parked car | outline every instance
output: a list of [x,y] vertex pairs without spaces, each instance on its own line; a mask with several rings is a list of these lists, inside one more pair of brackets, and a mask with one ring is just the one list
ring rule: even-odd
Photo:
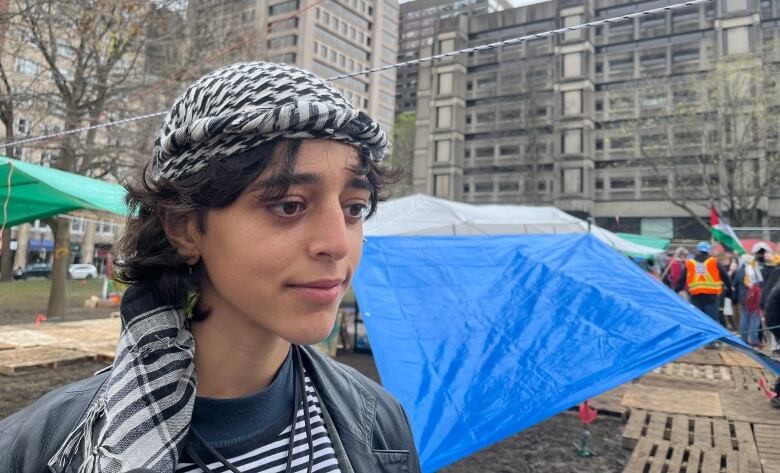
[[94,265],[90,264],[71,264],[68,269],[68,273],[71,279],[94,279],[98,277],[98,273],[97,269]]
[[19,269],[14,270],[13,275],[14,279],[27,279],[31,277],[41,277],[46,278],[50,277],[52,270],[52,265],[45,263],[35,263],[27,266],[23,271]]

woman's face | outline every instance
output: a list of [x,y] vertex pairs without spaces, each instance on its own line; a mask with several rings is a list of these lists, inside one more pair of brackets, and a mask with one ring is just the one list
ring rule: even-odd
[[296,344],[310,344],[323,340],[332,329],[337,309],[359,262],[362,250],[363,218],[369,205],[370,185],[365,176],[358,176],[349,169],[358,164],[357,150],[353,147],[333,140],[302,140],[293,172],[294,182],[285,196],[276,201],[264,200],[264,191],[278,174],[277,169],[267,169],[227,208],[208,211],[205,231],[198,236],[198,249],[207,274],[201,292],[202,307],[211,311],[210,317],[231,317]]

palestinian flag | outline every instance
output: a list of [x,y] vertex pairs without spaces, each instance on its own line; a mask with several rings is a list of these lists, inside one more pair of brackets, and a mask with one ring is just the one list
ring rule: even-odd
[[730,249],[735,253],[740,255],[746,253],[734,231],[730,225],[721,217],[716,208],[712,205],[711,210],[711,226],[712,238]]

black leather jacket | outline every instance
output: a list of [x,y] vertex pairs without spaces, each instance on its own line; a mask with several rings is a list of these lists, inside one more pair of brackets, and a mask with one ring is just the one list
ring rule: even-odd
[[[322,399],[323,416],[343,473],[420,473],[420,466],[406,414],[400,404],[382,388],[353,369],[336,362],[313,348],[303,347],[303,360]],[[0,473],[42,473],[50,471],[47,464],[68,435],[81,421],[90,404],[96,400],[104,388],[109,373],[105,372],[50,392],[28,407],[0,421]],[[57,473],[73,473],[81,458],[75,458],[65,470],[51,470]]]

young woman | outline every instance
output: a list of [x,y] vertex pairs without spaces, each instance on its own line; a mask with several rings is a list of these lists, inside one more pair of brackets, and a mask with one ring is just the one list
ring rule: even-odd
[[375,121],[354,109],[330,84],[304,70],[284,65],[258,62],[237,64],[216,71],[195,82],[174,104],[155,143],[154,157],[139,181],[128,186],[128,202],[133,213],[120,245],[121,279],[130,284],[121,306],[123,328],[115,362],[107,372],[52,392],[24,410],[0,422],[0,471],[5,472],[212,472],[419,472],[419,465],[409,425],[401,405],[369,379],[308,347],[329,335],[341,300],[361,257],[363,220],[370,216],[396,174],[380,164],[388,139]]

